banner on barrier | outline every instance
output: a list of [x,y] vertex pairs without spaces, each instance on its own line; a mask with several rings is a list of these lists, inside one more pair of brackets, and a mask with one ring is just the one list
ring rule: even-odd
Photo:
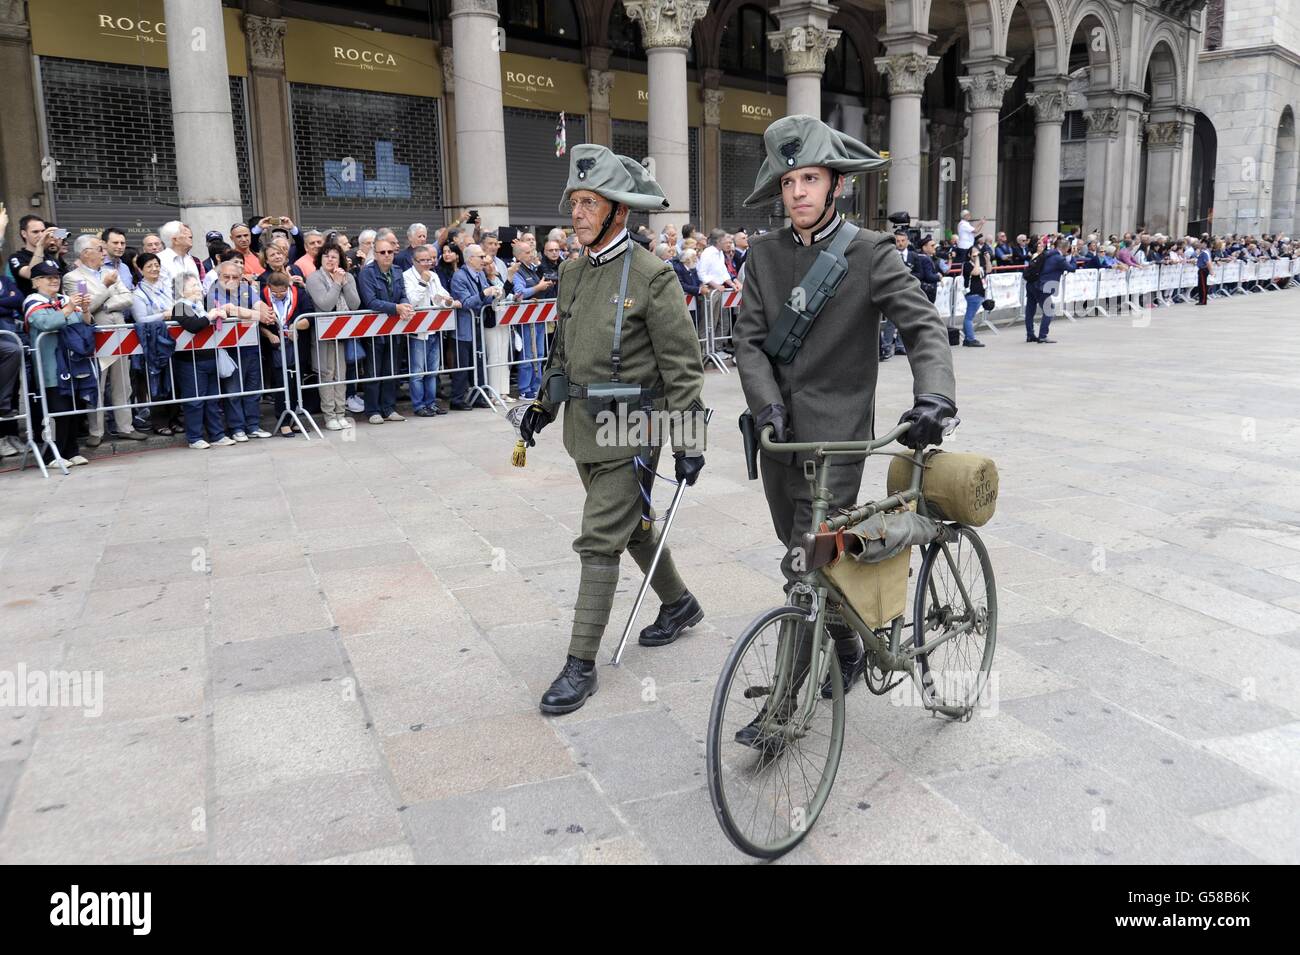
[[1198,268],[1194,265],[1184,264],[1181,268],[1180,288],[1195,288],[1198,282],[1199,274]]
[[1129,271],[1129,294],[1139,294],[1156,291],[1158,282],[1158,269],[1153,267],[1143,267]]
[[1235,284],[1241,280],[1241,263],[1233,261],[1226,264],[1221,267],[1222,276],[1220,281],[1225,284]]
[[986,277],[986,285],[989,296],[994,300],[996,308],[1018,308],[1021,303],[1020,291],[1023,283],[1020,272],[995,274]]
[[322,341],[432,332],[438,332],[455,327],[455,309],[442,309],[417,311],[407,318],[379,313],[369,313],[318,317],[317,336]]
[[940,316],[946,320],[952,312],[953,292],[955,283],[953,279],[945,277],[941,279],[936,291],[935,307]]
[[1241,281],[1250,281],[1257,278],[1257,266],[1255,262],[1250,260],[1239,263],[1240,277]]
[[556,300],[541,301],[498,305],[494,307],[498,326],[509,326],[544,323],[556,320]]
[[1289,258],[1279,258],[1275,263],[1274,278],[1282,278],[1290,275],[1291,264]]
[[[196,333],[190,333],[178,325],[169,325],[167,331],[176,344],[177,351],[194,351],[228,347],[258,345],[257,322],[227,322],[219,329],[213,326]],[[97,329],[95,333],[96,357],[108,358],[141,354],[142,348],[134,326]]]
[[1174,291],[1180,287],[1181,277],[1181,265],[1161,265],[1159,268],[1159,274],[1158,287],[1160,291]]
[[1084,301],[1095,297],[1098,283],[1098,275],[1101,270],[1091,269],[1080,269],[1071,273],[1065,273],[1063,277],[1063,300],[1067,303]]
[[1128,291],[1128,273],[1117,269],[1107,269],[1100,272],[1099,281],[1098,298],[1113,298],[1125,296]]

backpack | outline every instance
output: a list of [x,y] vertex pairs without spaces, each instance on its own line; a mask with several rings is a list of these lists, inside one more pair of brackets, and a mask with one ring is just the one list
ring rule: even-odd
[[1022,274],[1025,282],[1030,285],[1038,284],[1041,276],[1045,257],[1045,253],[1034,256],[1027,265]]

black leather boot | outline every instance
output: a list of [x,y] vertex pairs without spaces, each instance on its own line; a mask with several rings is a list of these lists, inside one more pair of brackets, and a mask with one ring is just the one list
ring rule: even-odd
[[585,661],[570,655],[560,673],[542,697],[540,707],[542,713],[550,715],[566,714],[575,711],[583,706],[587,698],[597,692],[598,682],[595,661]]
[[734,738],[737,743],[760,751],[766,756],[774,755],[784,747],[784,740],[781,736],[767,735],[762,735],[759,725],[766,715],[767,709],[766,704],[756,717],[748,724],[736,732]]
[[[836,639],[835,648],[838,656],[844,692],[847,696],[853,684],[862,674],[865,668],[865,653],[860,641],[855,639],[851,644],[846,640],[842,643]],[[832,690],[829,676],[821,688],[821,696],[825,699],[832,699]],[[833,638],[840,636],[836,628],[830,627]],[[852,652],[847,651],[848,646],[852,646]]]
[[690,592],[686,591],[682,596],[672,603],[662,605],[656,621],[642,630],[639,637],[639,645],[651,647],[664,646],[675,641],[683,631],[698,624],[703,618],[703,612],[698,602]]

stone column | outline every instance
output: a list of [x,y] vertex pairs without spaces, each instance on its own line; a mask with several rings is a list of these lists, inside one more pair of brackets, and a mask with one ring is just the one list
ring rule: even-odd
[[[587,130],[588,141],[597,144],[612,148],[612,118],[610,112],[610,95],[615,80],[613,71],[609,70],[610,50],[606,48],[589,48],[587,52],[589,99],[590,103]],[[634,157],[640,159],[645,157]]]
[[[454,55],[451,46],[444,45],[439,48],[439,63],[443,78],[443,113],[442,120],[443,142],[442,146],[445,163],[444,180],[445,193],[444,202],[448,208],[441,210],[440,224],[448,222],[466,208],[460,200],[458,155],[454,147],[450,145],[453,131],[457,128],[457,119],[454,74]],[[443,35],[450,35],[449,28]]]
[[460,190],[459,206],[478,210],[485,231],[509,223],[509,214],[500,61],[497,36],[498,14],[496,0],[452,0],[453,58],[456,87],[456,124],[455,138]]
[[1145,219],[1149,231],[1171,235],[1186,229],[1187,168],[1183,161],[1185,135],[1188,125],[1180,115],[1166,111],[1152,116],[1144,129],[1147,160],[1145,203]]
[[[6,91],[7,107],[4,123],[0,123],[0,193],[10,218],[7,234],[3,238],[7,248],[19,247],[18,223],[21,216],[28,213],[53,217],[49,207],[51,196],[42,177],[42,153],[36,102],[40,92],[35,89],[32,54],[29,44],[29,31],[22,3],[0,3],[0,79]],[[34,196],[41,205],[31,205]]]
[[725,93],[718,87],[722,75],[720,70],[705,70],[701,91],[703,126],[701,132],[700,200],[702,208],[698,210],[700,228],[706,231],[721,225],[721,137],[720,122],[721,108]]
[[[1087,127],[1085,152],[1086,156],[1082,232],[1086,234],[1094,231],[1103,236],[1116,229],[1109,227],[1106,204],[1106,178],[1107,156],[1119,129],[1119,110],[1111,106],[1099,106],[1085,110],[1083,114]],[[1119,234],[1134,227],[1134,223],[1118,229]]]
[[292,134],[283,46],[286,24],[284,19],[248,15],[243,19],[250,60],[249,90],[251,134],[255,187],[254,208],[260,214],[287,214],[297,221],[300,216],[295,164],[285,158],[293,155]]
[[1033,172],[1030,206],[1030,235],[1057,231],[1059,224],[1059,199],[1061,175],[1061,128],[1064,118],[1067,92],[1065,77],[1034,82],[1034,90],[1025,97],[1035,112],[1035,130]]
[[972,74],[958,78],[959,85],[967,93],[971,115],[971,159],[969,195],[969,205],[973,223],[983,219],[986,223],[981,229],[987,240],[996,237],[997,227],[999,114],[1005,94],[1015,80],[1005,74],[1005,61],[994,64],[971,65]]
[[774,10],[780,29],[766,35],[771,48],[782,53],[787,86],[787,115],[805,114],[821,119],[821,85],[826,53],[838,43],[842,31],[828,29],[829,20],[837,10],[833,5],[817,0],[787,0]]
[[1083,112],[1088,125],[1087,139],[1083,230],[1122,234],[1136,228],[1137,191],[1141,157],[1139,139],[1143,99],[1140,94],[1126,93],[1088,95],[1089,108]]
[[[887,79],[890,102],[889,125],[889,213],[907,211],[914,219],[921,215],[921,98],[926,78],[937,66],[940,58],[913,49],[878,58],[874,61],[877,68]],[[929,37],[914,44],[922,51],[928,47]]]
[[243,219],[231,107],[223,17],[220,0],[165,0],[164,12],[167,25],[168,68],[180,208],[177,217],[189,225],[195,237],[196,248],[202,248],[202,237],[208,229],[226,233],[233,222]]
[[648,61],[648,144],[653,174],[669,202],[667,210],[649,215],[649,227],[659,232],[665,224],[686,222],[689,216],[689,124],[688,120],[686,58],[693,27],[708,11],[707,0],[623,0],[628,17],[640,23]]

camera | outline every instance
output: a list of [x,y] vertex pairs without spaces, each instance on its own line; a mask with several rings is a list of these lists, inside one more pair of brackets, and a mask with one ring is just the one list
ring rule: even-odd
[[468,224],[478,224],[480,220],[479,210],[469,210],[469,216],[467,220]]

